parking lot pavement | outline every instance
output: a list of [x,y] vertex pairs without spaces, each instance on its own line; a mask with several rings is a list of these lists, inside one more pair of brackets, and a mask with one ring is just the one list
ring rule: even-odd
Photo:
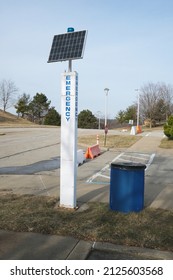
[[[87,201],[109,202],[110,166],[111,162],[117,162],[121,161],[126,162],[130,161],[143,163],[147,165],[145,177],[145,206],[173,209],[173,185],[172,170],[173,162],[172,151],[166,151],[158,147],[163,136],[157,132],[156,136],[149,135],[144,137],[135,143],[131,148],[121,150],[117,149],[102,152],[101,156],[87,162],[78,168],[77,187],[77,200],[79,204],[89,202]],[[55,129],[36,129],[16,130],[14,129],[0,138],[0,143],[3,151],[3,155],[0,159],[0,176],[1,182],[0,189],[10,190],[15,193],[22,194],[46,195],[59,197],[60,175],[60,158],[59,131]]]

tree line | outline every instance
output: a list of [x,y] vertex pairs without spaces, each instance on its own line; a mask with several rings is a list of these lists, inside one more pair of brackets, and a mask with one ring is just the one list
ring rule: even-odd
[[[37,93],[31,98],[29,94],[24,93],[16,99],[16,94],[18,93],[18,89],[12,81],[2,80],[0,83],[0,105],[4,112],[10,107],[14,106],[18,115],[18,117],[25,118],[35,123],[47,125],[55,125],[59,126],[61,123],[61,115],[56,111],[55,107],[50,107],[51,102],[44,93]],[[83,128],[98,128],[97,119],[90,110],[84,110],[79,113],[78,118],[78,127]]]
[[[0,83],[0,105],[4,111],[13,106],[15,107],[17,115],[26,118],[33,122],[41,124],[60,125],[61,121],[61,117],[54,107],[50,107],[51,101],[42,93],[37,93],[31,98],[29,94],[25,94],[25,93],[16,99],[16,94],[18,93],[18,89],[12,81],[2,80]],[[164,83],[154,83],[150,82],[143,85],[138,91],[139,102],[140,124],[144,124],[144,121],[148,121],[150,127],[156,123],[165,123],[171,115],[173,115],[173,87]],[[98,128],[98,118],[89,110],[84,110],[79,113],[78,118],[78,127],[85,128]],[[119,111],[115,118],[121,124],[129,122],[129,120],[133,120],[135,124],[137,117],[137,112],[138,102],[136,101],[131,105],[124,110]]]
[[16,111],[22,118],[26,118],[31,121],[39,124],[52,125],[60,125],[61,121],[61,119],[60,114],[56,111],[55,107],[50,107],[51,100],[50,102],[44,93],[36,93],[31,100],[30,95],[28,95],[24,93],[18,100],[14,107],[15,107]]
[[[139,106],[139,111],[140,121],[142,125],[144,121],[148,121],[149,124],[151,128],[151,126],[156,124],[157,123],[165,123],[168,119],[173,113],[173,87],[164,83],[155,83],[149,82],[143,86],[138,90]],[[132,120],[136,123],[138,102],[137,101],[135,102],[125,110],[120,110],[117,115],[116,118],[120,123],[129,122],[127,121]]]
[[13,81],[9,80],[2,80],[0,83],[0,106],[3,110],[4,112],[11,107],[15,107],[16,111],[16,112],[20,117],[25,118],[33,122],[40,124],[56,125],[60,125],[61,118],[59,113],[55,110],[55,107],[50,107],[51,100],[50,102],[44,93],[37,93],[31,98],[29,94],[24,93],[20,96],[17,99],[16,96],[19,90],[18,89]]

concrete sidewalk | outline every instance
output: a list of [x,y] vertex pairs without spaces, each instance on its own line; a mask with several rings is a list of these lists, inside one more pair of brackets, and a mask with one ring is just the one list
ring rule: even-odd
[[74,259],[81,260],[85,259],[89,253],[92,246],[92,242],[81,241],[72,237],[67,237],[54,235],[50,235],[34,233],[24,232],[20,233],[8,231],[0,230],[0,259],[13,260],[70,260]]
[[128,148],[128,152],[132,152],[149,153],[154,153],[155,155],[154,161],[152,163],[146,173],[145,180],[145,206],[153,208],[159,208],[167,210],[173,210],[173,178],[172,174],[173,170],[173,149],[163,149],[159,148],[160,143],[161,139],[158,137],[143,137],[132,146]]
[[173,253],[169,252],[142,248],[136,247],[131,247],[119,245],[109,244],[111,243],[94,242],[79,240],[75,238],[62,236],[41,234],[35,233],[22,233],[12,232],[0,230],[0,260],[76,260],[115,259],[134,260],[136,259],[141,260],[145,259],[152,260],[173,260]]

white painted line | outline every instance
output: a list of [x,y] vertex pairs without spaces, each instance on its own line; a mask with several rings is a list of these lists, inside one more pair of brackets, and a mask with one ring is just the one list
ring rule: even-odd
[[106,176],[106,175],[101,174],[98,176],[105,178],[110,179],[110,176]]
[[[149,157],[149,155],[148,154],[138,153],[136,154],[138,155],[144,157]],[[125,154],[126,157],[131,157],[134,158],[132,157],[140,158],[142,157],[139,157],[133,156],[133,153],[130,154],[128,155],[129,154]],[[134,153],[135,154],[137,153]]]
[[147,166],[146,169],[147,170],[153,161],[155,156],[155,153],[153,153],[150,157],[149,162],[145,165]]
[[50,196],[50,194],[46,187],[46,185],[44,183],[41,175],[39,175],[40,180],[42,184],[43,188],[47,193],[48,196]]
[[124,152],[120,154],[113,159],[111,163],[113,163],[114,162],[122,156],[124,155]]
[[99,173],[97,173],[95,174],[86,181],[86,183],[92,183],[94,179],[98,177]]
[[[85,182],[88,183],[92,183],[94,179],[102,175],[102,172],[109,168],[109,165],[106,165],[105,167],[98,172],[96,173]],[[110,178],[109,176],[108,178]]]
[[[146,156],[145,158],[143,157],[132,156],[128,156],[124,155],[128,158],[128,157],[132,159],[146,160],[147,160]],[[122,158],[122,160],[126,161],[130,161],[129,160]]]
[[144,136],[147,137],[151,134],[151,132],[147,134]]
[[129,160],[124,158],[122,158],[119,160],[129,162]]
[[[98,177],[102,177],[108,179],[110,179],[110,176],[106,175],[105,175],[102,173],[109,170],[110,172],[110,164],[107,164],[107,165],[103,167],[100,171],[96,173],[87,180],[86,183],[91,183]],[[154,153],[150,155],[140,154],[138,155],[143,155],[145,156],[144,160],[147,160],[146,156],[147,157],[149,158],[148,163],[146,163],[146,170],[147,170],[153,161],[155,156],[155,153]],[[115,162],[121,159],[121,160],[123,159],[123,161],[127,161],[127,162],[130,160],[124,159],[121,157],[126,156],[126,154],[125,153],[121,153],[112,160],[111,163]],[[142,159],[141,157],[131,156],[133,158]],[[93,182],[97,184],[98,183],[102,183],[102,182]],[[104,183],[106,182],[103,182],[103,184]]]
[[[110,164],[107,164],[106,166],[102,168],[99,172],[96,173],[87,180],[86,183],[92,183],[94,179],[101,175],[105,170],[110,168]],[[113,159],[111,163],[115,161],[121,157],[124,153],[122,153],[120,154]]]

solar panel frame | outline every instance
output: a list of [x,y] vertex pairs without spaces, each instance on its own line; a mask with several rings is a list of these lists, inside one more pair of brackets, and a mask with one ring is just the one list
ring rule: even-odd
[[48,63],[62,61],[79,59],[83,58],[84,51],[86,40],[87,34],[87,30],[81,30],[83,31],[70,32],[63,34],[55,35],[53,39],[51,50],[49,56]]

